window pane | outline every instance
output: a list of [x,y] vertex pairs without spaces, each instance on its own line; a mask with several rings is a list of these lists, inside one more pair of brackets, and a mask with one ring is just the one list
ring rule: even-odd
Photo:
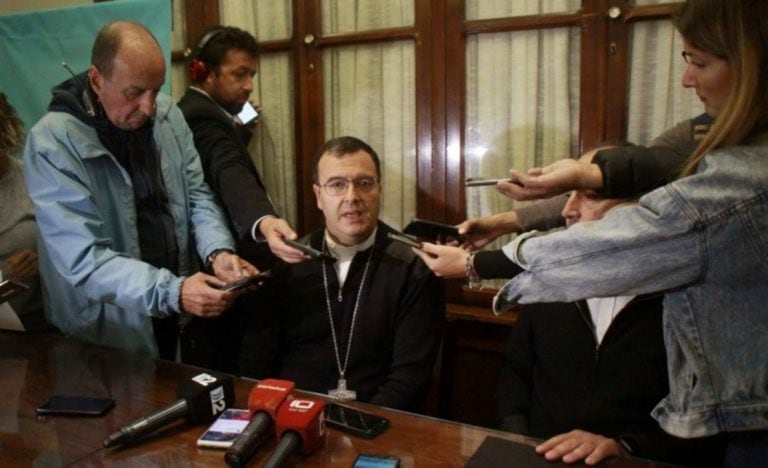
[[291,0],[256,0],[249,2],[243,2],[227,0],[220,0],[220,7],[221,25],[235,26],[247,30],[253,34],[259,42],[292,38],[292,19]]
[[[510,168],[524,169],[547,164],[557,159],[576,154],[578,147],[579,57],[580,42],[578,28],[554,29],[487,34],[468,37],[467,43],[467,93],[464,159],[465,177],[488,177],[501,178],[507,176]],[[466,187],[467,218],[491,215],[520,205],[501,195],[492,187]],[[493,245],[499,246],[510,240],[508,235]]]
[[575,12],[581,7],[581,0],[467,0],[466,5],[465,16],[467,20],[474,20],[520,16],[553,13],[558,13]]
[[254,135],[249,148],[253,160],[267,187],[268,191],[280,214],[292,225],[296,226],[297,204],[295,158],[295,132],[293,75],[289,52],[262,54],[259,60],[259,72],[255,78],[254,92],[251,97],[252,101],[258,104],[261,109],[261,118],[255,129]]
[[682,40],[670,20],[640,22],[632,24],[630,70],[627,140],[639,144],[650,144],[651,140],[678,122],[698,115],[704,112],[703,106],[693,90],[684,88],[681,83],[685,64],[680,55],[683,49]]
[[407,26],[412,26],[414,22],[414,0],[322,0],[322,34],[333,34],[382,29]]
[[415,51],[413,41],[401,41],[391,43],[334,48],[324,51],[323,60],[326,139],[344,135],[355,136],[367,142],[380,156],[382,168],[382,188],[381,219],[393,227],[400,229],[415,215],[416,197],[415,90],[414,69]]

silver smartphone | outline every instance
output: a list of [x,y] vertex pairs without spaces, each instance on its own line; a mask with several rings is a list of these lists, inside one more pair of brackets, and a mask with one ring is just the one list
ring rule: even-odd
[[403,243],[412,247],[419,249],[421,249],[421,243],[412,238],[405,235],[390,232],[386,234],[392,240]]
[[511,181],[507,178],[498,178],[476,177],[466,178],[465,185],[467,187],[490,186],[495,186],[498,182],[503,181]]
[[238,113],[238,117],[242,123],[246,125],[256,121],[258,121],[260,115],[259,110],[250,104],[250,102],[246,101],[241,111]]

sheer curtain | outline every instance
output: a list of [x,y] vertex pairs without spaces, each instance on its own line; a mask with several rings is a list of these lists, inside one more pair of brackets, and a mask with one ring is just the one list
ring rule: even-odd
[[[577,28],[559,28],[515,32],[474,35],[467,39],[466,81],[467,85],[464,160],[466,177],[505,177],[510,168],[525,168],[542,165],[576,153],[578,144],[579,62],[580,38]],[[577,0],[509,2],[486,0],[467,1],[466,18],[473,19],[536,14],[577,10],[581,3]],[[493,187],[466,188],[467,217],[478,217],[508,210],[520,205],[497,193]],[[494,243],[497,247],[510,240],[506,237]]]
[[[338,47],[325,50],[323,54],[325,113],[325,138],[347,135],[358,137],[370,144],[380,157],[382,165],[381,219],[395,228],[401,228],[415,215],[416,203],[415,52],[413,41],[402,41],[393,43]],[[322,4],[323,34],[331,34],[412,25],[414,18],[413,0],[323,0]]]
[[[297,203],[295,157],[295,147],[292,69],[288,52],[260,54],[258,74],[254,78],[254,91],[250,99],[261,107],[262,114],[251,144],[251,155],[280,214],[292,225],[296,226]],[[291,3],[286,1],[258,0],[249,2],[220,0],[221,24],[238,27],[251,33],[260,41],[287,39],[292,36],[292,20]],[[301,190],[311,190],[308,186]]]
[[627,133],[629,141],[639,144],[648,144],[654,138],[678,122],[701,114],[705,109],[693,91],[682,86],[681,82],[684,65],[680,53],[683,49],[682,39],[670,20],[648,22],[637,23],[632,26],[631,41],[631,64],[628,126]]

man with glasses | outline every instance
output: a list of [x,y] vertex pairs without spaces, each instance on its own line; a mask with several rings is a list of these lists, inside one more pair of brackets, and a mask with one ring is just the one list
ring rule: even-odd
[[319,151],[313,165],[313,190],[326,225],[301,241],[326,254],[326,259],[314,258],[295,264],[284,264],[274,269],[276,278],[259,292],[261,304],[257,310],[260,323],[253,323],[246,335],[241,361],[241,373],[257,378],[278,377],[295,381],[299,388],[327,394],[340,399],[352,399],[405,410],[418,410],[425,396],[440,339],[445,306],[442,284],[419,260],[407,245],[392,241],[388,236],[393,230],[379,219],[381,188],[381,172],[379,158],[371,147],[357,138],[341,137],[330,140]]
[[[237,294],[216,289],[227,282],[258,270],[232,253],[234,246],[223,216],[203,176],[189,130],[173,100],[159,92],[165,78],[165,64],[161,48],[148,29],[137,23],[121,21],[105,25],[95,38],[89,70],[56,86],[47,114],[29,131],[24,157],[24,170],[29,194],[34,203],[39,234],[38,252],[48,318],[65,334],[84,341],[175,360],[180,314],[215,317],[230,306]],[[215,276],[199,273],[196,255],[207,260]]]

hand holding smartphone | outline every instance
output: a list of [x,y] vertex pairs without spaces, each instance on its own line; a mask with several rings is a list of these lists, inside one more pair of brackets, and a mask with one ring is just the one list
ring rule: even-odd
[[418,238],[425,238],[432,242],[439,240],[444,241],[450,239],[461,239],[457,226],[414,218],[403,230],[404,233]]
[[241,111],[237,115],[240,120],[245,126],[258,121],[260,115],[259,111],[250,104],[250,102],[246,101]]
[[249,276],[245,276],[237,280],[225,284],[221,286],[210,285],[213,287],[225,291],[239,291],[246,288],[261,283],[272,275],[271,270],[265,270],[256,275]]
[[0,282],[0,304],[1,304],[11,299],[21,293],[28,290],[30,288],[26,285],[9,279]]
[[288,239],[284,239],[285,244],[306,254],[314,259],[319,259],[334,262],[337,260],[335,258],[308,245],[300,243],[300,242]]
[[465,187],[495,186],[499,182],[508,182],[521,186],[523,185],[520,182],[506,178],[498,178],[476,177],[470,177],[465,180]]

